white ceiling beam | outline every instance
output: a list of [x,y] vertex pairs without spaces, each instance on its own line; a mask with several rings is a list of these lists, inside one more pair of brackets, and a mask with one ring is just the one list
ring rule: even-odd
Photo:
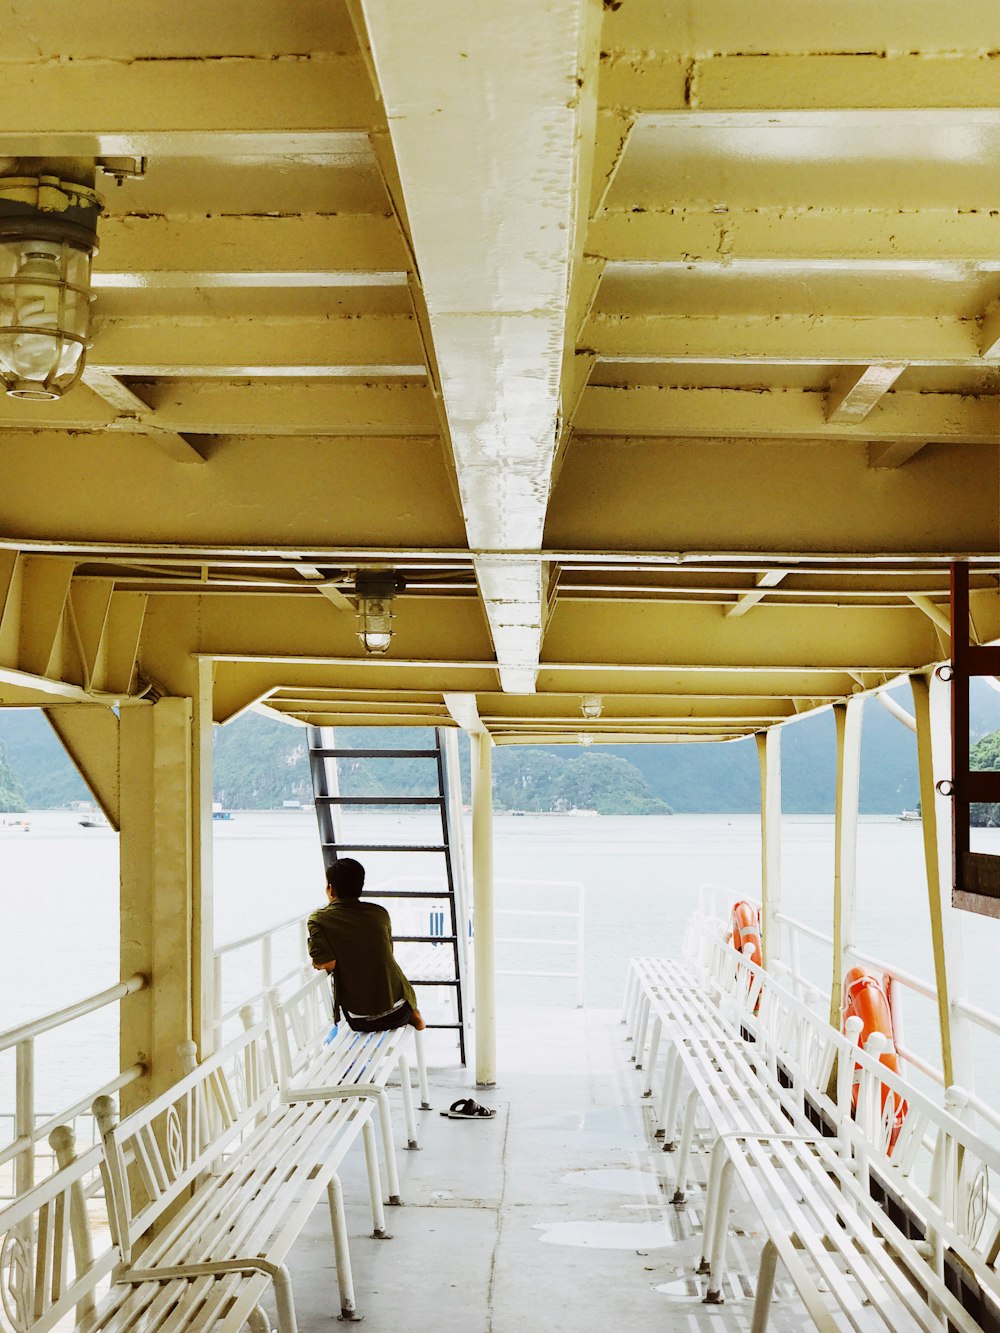
[[715,364],[769,363],[855,366],[878,363],[890,356],[893,361],[917,365],[982,365],[977,321],[943,316],[914,316],[889,313],[855,316],[816,314],[795,313],[752,313],[728,316],[609,314],[591,315],[580,335],[581,346],[593,350],[599,359],[610,362],[651,363],[691,360]]
[[868,444],[867,453],[868,467],[875,469],[891,469],[900,467],[921,451],[925,442],[918,439],[904,440],[906,439]]
[[933,623],[950,637],[951,633],[951,623],[949,611],[933,602],[931,598],[918,594],[909,594],[909,600],[930,619]]
[[987,308],[980,320],[980,351],[983,359],[992,359],[1000,356],[1000,301],[994,301]]
[[173,217],[126,214],[105,216],[100,223],[100,247],[94,263],[93,284],[96,290],[203,287],[295,287],[398,286],[407,284],[408,256],[395,218],[375,215],[241,216]]
[[480,717],[477,704],[477,696],[472,693],[444,692],[443,697],[445,705],[452,719],[464,730],[469,733],[488,734],[488,729]]
[[822,207],[799,209],[721,207],[717,210],[673,200],[661,210],[606,210],[589,223],[586,252],[613,265],[701,269],[712,273],[724,268],[735,276],[746,266],[802,266],[808,271],[852,271],[859,267],[880,271],[942,272],[942,265],[974,265],[997,268],[996,220],[988,211],[864,209]]
[[578,436],[657,436],[681,438],[810,439],[907,440],[921,447],[929,441],[990,444],[997,439],[997,398],[940,393],[894,392],[883,397],[878,413],[866,420],[827,419],[823,393],[799,389],[683,388],[640,384],[625,386],[589,386],[582,397],[574,426]]
[[864,420],[883,396],[891,389],[906,368],[905,363],[881,363],[858,368],[846,368],[831,384],[827,394],[826,411],[827,421],[832,423],[857,422]]
[[767,590],[773,588],[782,582],[787,575],[787,571],[775,570],[769,570],[757,575],[755,581],[756,587],[754,591],[748,592],[740,596],[735,604],[725,609],[725,615],[729,618],[737,618],[746,614],[767,595]]
[[[544,6],[517,0],[498,7],[483,0],[366,0],[363,6],[426,303],[470,546],[504,553],[540,548],[556,447],[571,265],[575,245],[584,99],[580,94],[588,15],[586,0],[553,0]],[[542,588],[538,568],[499,558],[477,567],[504,690],[532,692],[542,637]]]
[[12,156],[158,157],[290,155],[368,150],[367,133],[378,115],[367,69],[359,56],[322,54],[271,59],[258,58],[46,61],[12,61],[0,64],[0,154]]

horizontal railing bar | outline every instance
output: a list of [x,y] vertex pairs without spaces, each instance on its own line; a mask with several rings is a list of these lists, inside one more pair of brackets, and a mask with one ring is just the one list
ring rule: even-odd
[[578,936],[566,939],[521,937],[497,937],[494,942],[498,944],[519,944],[560,946],[577,948],[579,944]]
[[580,913],[565,911],[550,911],[530,909],[506,908],[497,907],[494,912],[499,913],[523,916],[578,919]]
[[138,1063],[97,1089],[73,1105],[51,1116],[44,1122],[35,1126],[31,1134],[20,1135],[9,1144],[0,1149],[0,1166],[4,1165],[28,1149],[32,1144],[43,1141],[56,1126],[68,1123],[80,1115],[89,1113],[93,1102],[98,1096],[111,1095],[134,1082],[146,1072],[146,1065]]
[[977,1113],[993,1127],[1000,1129],[1000,1113],[974,1093],[967,1093],[969,1104]]
[[387,890],[383,891],[374,891],[370,894],[366,894],[366,898],[372,899],[377,898],[409,898],[418,899],[441,898],[450,898],[454,896],[447,890],[419,890],[415,891],[395,890]]
[[142,973],[137,973],[124,982],[59,1010],[37,1018],[0,1034],[0,1051],[7,1050],[21,1042],[28,1040],[116,1002],[144,988],[147,984],[147,979]]
[[853,947],[848,947],[845,951],[845,955],[853,959],[858,963],[880,970],[900,983],[931,1000],[937,1000],[937,991],[933,986],[919,978],[892,965],[886,963]]
[[978,1025],[996,1035],[1000,1035],[1000,1017],[995,1016],[983,1010],[964,999],[956,999],[953,1003],[954,1009],[965,1016]]
[[582,890],[583,886],[581,881],[561,880],[553,880],[532,878],[528,879],[516,877],[495,877],[494,884],[523,885],[534,887],[546,887],[569,888]]
[[832,947],[832,938],[819,931],[779,912],[776,917],[778,923],[786,925],[790,928],[819,942]]
[[910,1048],[896,1043],[896,1050],[899,1057],[919,1070],[939,1085],[944,1087],[944,1077],[942,1072],[913,1052]]
[[248,946],[294,926],[300,926],[303,920],[302,916],[296,916],[266,928],[256,933],[219,946],[214,951],[216,957]]
[[453,935],[440,936],[428,935],[394,935],[392,940],[396,943],[408,942],[443,943],[454,943],[457,937]]
[[497,969],[497,975],[528,977],[535,977],[558,978],[576,979],[580,973],[574,972]]
[[233,1008],[221,1014],[218,1019],[218,1023],[224,1023],[239,1015],[243,1007],[254,1004],[258,1001],[264,999],[269,990],[279,987],[287,981],[299,977],[306,964],[300,964],[281,976],[273,980],[270,985],[255,992],[242,1000]]

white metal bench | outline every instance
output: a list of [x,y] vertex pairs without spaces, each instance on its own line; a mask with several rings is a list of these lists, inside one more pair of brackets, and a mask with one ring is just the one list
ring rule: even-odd
[[[672,1140],[676,1099],[666,1089],[683,1072],[691,1086],[681,1143],[675,1201],[682,1202],[696,1109],[701,1106],[710,1118],[713,1147],[700,1270],[709,1274],[707,1301],[721,1301],[730,1182],[735,1173],[757,1209],[769,1238],[760,1264],[754,1333],[766,1327],[776,1261],[780,1256],[817,1327],[941,1329],[946,1315],[959,1330],[979,1326],[945,1286],[945,1253],[975,1281],[988,1303],[1000,1301],[995,1263],[1000,1225],[988,1189],[989,1170],[1000,1164],[1000,1157],[956,1118],[915,1092],[878,1062],[878,1041],[864,1054],[764,973],[719,940],[701,984],[670,962],[657,969],[654,960],[634,960],[630,1018],[638,1039],[637,1065],[646,1057],[644,1008],[652,1015],[646,1081],[651,1088],[657,1059],[658,1023],[669,1039],[660,1120]],[[873,1196],[889,1191],[925,1233],[924,1241],[908,1240]],[[906,1096],[910,1109],[895,1145],[891,1147],[894,1095]],[[807,1108],[840,1130],[838,1139],[826,1136],[807,1117]],[[857,1120],[850,1118],[852,1085],[861,1081]],[[827,1088],[838,1055],[837,1097],[831,1100]],[[921,1155],[931,1186],[917,1185]],[[709,997],[714,989],[719,1007],[713,1016]]]
[[[235,1333],[248,1321],[256,1330],[269,1327],[259,1302],[273,1285],[280,1333],[296,1333],[294,1302],[285,1261],[320,1197],[325,1193],[330,1207],[342,1318],[357,1319],[338,1166],[358,1136],[363,1136],[375,1237],[386,1238],[370,1099],[280,1103],[270,1031],[260,1023],[190,1073],[169,1091],[115,1125],[110,1098],[94,1103],[106,1154],[106,1181],[112,1234],[122,1256],[111,1290],[87,1325],[87,1333],[122,1333],[135,1327]],[[162,1227],[138,1255],[135,1248],[159,1222]]]
[[276,987],[267,993],[267,1005],[277,1052],[281,1102],[289,1104],[305,1101],[334,1100],[350,1096],[373,1099],[378,1107],[390,1204],[400,1204],[398,1174],[386,1082],[398,1067],[409,1150],[419,1148],[407,1051],[412,1046],[416,1056],[422,1109],[430,1109],[429,1092],[421,1034],[409,1026],[376,1033],[355,1033],[343,1022],[334,1038],[329,1038],[333,1020],[328,977],[323,973],[316,973],[284,1000]]

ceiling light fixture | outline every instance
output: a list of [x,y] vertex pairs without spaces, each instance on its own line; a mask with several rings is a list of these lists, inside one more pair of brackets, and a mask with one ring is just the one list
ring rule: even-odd
[[585,746],[591,746],[594,742],[594,736],[588,733],[580,733],[578,736],[578,744]]
[[581,696],[581,712],[584,717],[590,719],[595,719],[600,717],[603,709],[603,702],[601,696],[594,694],[589,694]]
[[103,205],[93,189],[49,175],[0,178],[0,382],[8,395],[31,400],[56,400],[75,384],[82,373],[90,339],[91,263],[97,248],[97,221]]
[[358,636],[367,653],[374,655],[383,655],[388,651],[394,631],[393,624],[394,617],[392,606],[395,594],[405,586],[404,579],[390,570],[358,571],[355,581],[355,589],[357,598]]

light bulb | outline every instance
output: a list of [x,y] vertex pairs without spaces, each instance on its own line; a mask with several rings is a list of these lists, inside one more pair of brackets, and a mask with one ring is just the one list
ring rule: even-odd
[[578,741],[580,745],[589,746],[594,743],[594,736],[588,733],[580,733],[578,736]]
[[595,719],[601,716],[603,706],[603,702],[600,696],[593,694],[590,694],[581,696],[581,710],[583,717],[591,719]]

